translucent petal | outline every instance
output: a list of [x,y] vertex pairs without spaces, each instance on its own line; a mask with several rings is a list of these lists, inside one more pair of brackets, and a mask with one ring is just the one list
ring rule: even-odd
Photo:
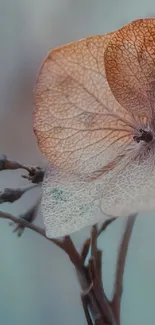
[[134,141],[134,136],[143,127],[149,128],[155,135],[154,101],[155,73],[155,55],[154,51],[155,45],[155,19],[141,19],[125,26],[116,32],[104,35],[90,37],[55,49],[50,52],[43,63],[39,72],[35,90],[35,108],[33,114],[33,125],[40,150],[47,159],[49,163],[43,184],[42,210],[47,237],[57,237],[66,235],[102,220],[109,216],[127,216],[134,213],[155,208],[155,156],[155,139],[149,144]]
[[127,110],[120,106],[116,101],[110,89],[106,79],[104,65],[104,52],[109,41],[113,34],[102,36],[94,36],[65,46],[52,51],[48,55],[41,68],[39,74],[35,92],[35,97],[36,107],[33,114],[34,120],[34,129],[38,140],[39,148],[49,161],[56,166],[64,170],[82,174],[90,174],[111,162],[123,148],[131,142],[132,124],[132,119]]

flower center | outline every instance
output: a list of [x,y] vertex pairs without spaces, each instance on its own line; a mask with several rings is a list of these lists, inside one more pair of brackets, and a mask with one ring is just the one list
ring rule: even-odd
[[143,141],[147,143],[150,143],[153,139],[153,135],[151,131],[149,130],[140,129],[139,131],[139,135],[135,135],[133,138],[133,140],[137,142],[138,143],[141,141]]

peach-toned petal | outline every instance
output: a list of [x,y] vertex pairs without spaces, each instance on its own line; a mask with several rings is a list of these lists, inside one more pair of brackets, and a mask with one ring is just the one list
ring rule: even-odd
[[35,90],[35,108],[33,114],[34,129],[40,149],[49,162],[42,185],[43,193],[41,205],[47,237],[57,237],[67,235],[84,227],[92,225],[105,218],[104,214],[111,216],[126,216],[143,211],[148,211],[155,208],[155,135],[154,115],[155,55],[154,49],[155,39],[155,19],[145,19],[133,22],[116,32],[101,36],[93,36],[51,51],[43,63],[39,73]]
[[125,26],[116,32],[111,40],[110,40],[104,55],[106,76],[111,89],[117,101],[132,114],[141,116],[139,118],[145,118],[145,122],[149,123],[154,116],[155,108],[155,19],[139,19]]
[[82,174],[88,174],[100,170],[110,163],[129,145],[132,140],[132,132],[134,121],[127,110],[122,107],[115,99],[105,77],[104,60],[104,52],[113,33],[102,36],[93,36],[51,51],[43,63],[39,73],[35,91],[35,100],[36,106],[33,114],[34,124],[34,130],[38,140],[39,148],[46,158],[56,166],[64,170]]

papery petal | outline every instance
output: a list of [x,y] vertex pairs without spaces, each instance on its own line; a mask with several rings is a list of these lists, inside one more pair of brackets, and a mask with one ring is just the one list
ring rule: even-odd
[[[51,51],[43,63],[38,76],[35,91],[35,108],[33,114],[33,125],[40,150],[47,159],[49,163],[43,183],[42,211],[46,230],[46,235],[51,238],[70,234],[80,229],[105,219],[105,215],[118,216],[125,216],[145,210],[153,209],[155,206],[154,193],[155,195],[154,148],[146,146],[133,140],[134,132],[139,130],[142,126],[153,122],[154,112],[155,58],[154,46],[155,42],[155,19],[145,19],[136,21],[113,33],[101,36],[94,36],[67,45]],[[149,188],[149,196],[146,195]]]
[[144,123],[149,123],[154,116],[155,108],[155,19],[139,19],[127,25],[115,32],[114,36],[109,42],[105,52],[104,58],[105,64],[106,76],[111,89],[117,101],[133,115],[138,115],[141,120],[143,119]]
[[129,115],[128,111],[120,106],[116,101],[110,89],[105,76],[104,63],[104,52],[113,33],[102,36],[94,36],[59,48],[50,52],[44,62],[39,73],[35,91],[35,98],[36,106],[33,114],[34,124],[34,130],[37,137],[40,150],[50,162],[61,169],[75,173],[84,174],[89,174],[101,169],[112,161],[129,145],[132,140],[132,126],[133,118]]
[[41,203],[41,208],[45,226],[46,232],[47,237],[51,238],[64,236],[91,225],[98,222],[98,221],[106,219],[101,210],[100,205],[102,194],[101,188],[98,180],[92,182],[88,182],[74,175],[64,172],[61,170],[53,168],[52,165],[49,165],[46,170],[45,175],[42,186],[43,190],[42,202]]

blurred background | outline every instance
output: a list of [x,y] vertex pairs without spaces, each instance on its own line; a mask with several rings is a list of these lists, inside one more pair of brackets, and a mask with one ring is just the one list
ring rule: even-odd
[[[31,99],[35,76],[41,62],[51,48],[94,34],[101,34],[112,31],[133,20],[142,17],[155,16],[155,2],[151,0],[144,1],[136,0],[58,0],[29,0],[25,1],[17,0],[0,0],[0,153],[5,153],[11,158],[19,160],[24,163],[41,165],[45,164],[37,148],[36,142],[32,129],[31,113],[32,113]],[[11,229],[6,220],[0,220],[0,325],[85,325],[86,323],[81,305],[78,285],[73,267],[63,252],[45,239],[30,230],[26,230],[22,238],[18,239],[16,234],[12,234]],[[155,255],[154,251],[155,241],[155,213],[139,216],[136,221],[129,248],[124,279],[124,289],[121,314],[122,320],[121,325],[155,324]],[[125,221],[121,219],[109,227],[105,234],[100,237],[99,246],[104,250],[103,269],[103,278],[106,291],[109,297],[112,291],[117,251],[124,227]],[[3,205],[2,209],[18,215],[30,206],[39,194],[39,190],[27,193],[18,203]],[[24,185],[24,180],[20,178],[19,172],[0,172],[0,188]],[[79,249],[90,230],[86,229],[71,236]],[[37,223],[43,225],[40,213],[38,213]]]

